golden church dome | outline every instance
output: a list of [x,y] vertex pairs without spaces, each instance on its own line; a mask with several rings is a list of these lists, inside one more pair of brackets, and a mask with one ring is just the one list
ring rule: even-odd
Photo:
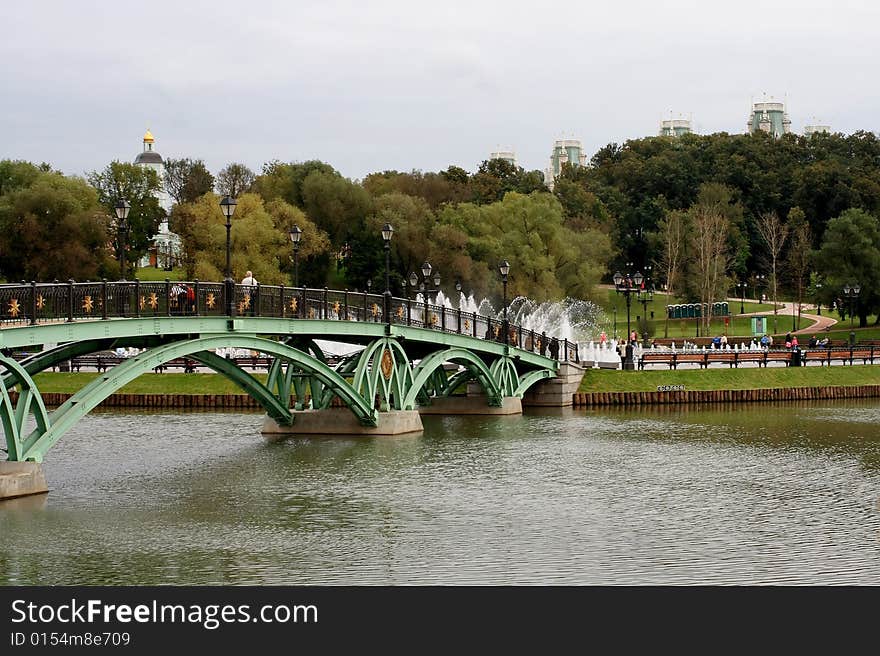
[[149,129],[148,129],[144,135],[143,138],[143,142],[146,143],[152,143],[155,141],[154,138]]

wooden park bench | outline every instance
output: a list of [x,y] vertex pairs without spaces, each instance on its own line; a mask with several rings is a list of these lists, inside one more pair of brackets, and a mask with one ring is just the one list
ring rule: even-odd
[[675,353],[671,351],[644,351],[639,359],[639,369],[644,369],[645,364],[659,363],[668,365],[671,370],[672,364]]
[[125,359],[115,355],[103,355],[91,354],[76,357],[71,360],[71,369],[79,373],[81,368],[91,368],[104,373],[108,368],[119,364]]
[[819,362],[820,365],[826,364],[830,366],[833,362],[837,361],[844,364],[848,363],[852,366],[856,361],[860,361],[864,364],[873,364],[876,357],[880,357],[880,349],[873,345],[857,345],[851,348],[831,348],[808,350],[802,352],[802,359],[805,365],[811,362]]

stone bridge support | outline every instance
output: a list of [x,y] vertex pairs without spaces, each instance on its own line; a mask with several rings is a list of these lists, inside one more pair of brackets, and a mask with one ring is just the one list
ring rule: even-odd
[[585,372],[585,368],[571,363],[561,363],[556,377],[547,379],[534,384],[523,396],[522,405],[526,407],[566,407],[573,405],[573,394],[577,392]]

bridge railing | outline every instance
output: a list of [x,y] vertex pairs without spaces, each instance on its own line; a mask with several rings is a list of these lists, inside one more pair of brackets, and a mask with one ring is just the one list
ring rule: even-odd
[[[162,316],[227,316],[226,285],[221,282],[183,281],[146,282],[138,281],[71,282],[6,284],[0,286],[0,313],[3,325],[20,325],[65,321]],[[383,294],[316,288],[264,285],[250,286],[235,284],[231,311],[233,316],[253,316],[386,323],[419,327],[505,343],[503,320],[413,299],[391,297],[387,302]],[[507,345],[562,360],[578,361],[577,345],[565,340],[556,340],[511,323],[507,328]]]

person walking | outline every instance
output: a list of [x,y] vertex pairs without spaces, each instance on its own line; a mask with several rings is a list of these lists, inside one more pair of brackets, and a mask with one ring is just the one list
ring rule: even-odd
[[254,314],[255,296],[258,292],[258,287],[259,283],[253,275],[252,271],[248,270],[244,278],[242,279],[241,284],[249,289],[244,290],[244,309],[248,315],[253,316]]

